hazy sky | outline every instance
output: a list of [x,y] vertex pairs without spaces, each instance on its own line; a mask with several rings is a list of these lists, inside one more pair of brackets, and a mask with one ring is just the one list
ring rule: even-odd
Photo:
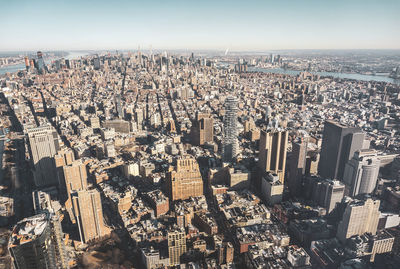
[[240,1],[228,0],[146,0],[141,1],[129,0],[96,1],[58,0],[0,0],[0,50],[40,50],[97,49],[137,49],[138,45],[144,49],[149,49],[150,45],[155,49],[213,49],[224,50],[228,47],[232,50],[308,49],[400,49],[400,0],[244,0]]

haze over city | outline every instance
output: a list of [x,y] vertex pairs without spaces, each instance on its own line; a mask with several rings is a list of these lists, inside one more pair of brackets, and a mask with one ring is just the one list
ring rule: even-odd
[[1,0],[0,5],[2,11],[0,33],[1,38],[0,51],[32,50],[135,49],[140,46],[145,49],[151,47],[161,49],[201,49],[224,50],[228,47],[233,50],[310,49],[400,49],[400,41],[399,18],[400,2],[395,0],[376,1],[372,0],[356,0],[352,1],[342,0],[329,1],[311,0],[285,0],[281,1],[261,0],[239,1],[191,1],[176,0],[166,1],[130,1],[126,0],[108,1],[58,1],[11,1]]

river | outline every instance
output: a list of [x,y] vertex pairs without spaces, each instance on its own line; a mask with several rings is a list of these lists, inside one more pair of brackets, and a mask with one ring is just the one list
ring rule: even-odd
[[[391,83],[398,84],[400,85],[400,80],[391,78],[385,76],[357,74],[349,73],[326,72],[308,72],[314,74],[315,74],[326,77],[330,76],[331,77],[347,79],[351,79],[365,81],[374,81]],[[248,70],[250,72],[255,72],[274,73],[291,75],[295,76],[302,72],[302,71],[291,70],[280,68],[267,68],[249,67]]]

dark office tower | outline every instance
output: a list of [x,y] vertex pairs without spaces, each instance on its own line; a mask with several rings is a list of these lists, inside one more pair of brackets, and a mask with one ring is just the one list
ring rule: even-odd
[[210,114],[204,113],[198,113],[194,122],[191,128],[191,135],[192,143],[195,145],[203,145],[208,142],[213,142],[213,120],[210,116]]
[[102,205],[100,193],[95,189],[90,190],[81,190],[76,192],[72,194],[73,206],[73,211],[78,224],[81,241],[85,242],[85,243],[93,239],[99,238],[104,236],[108,234],[109,230],[104,223]]
[[27,137],[29,141],[30,156],[34,166],[34,181],[37,187],[47,186],[54,185],[52,186],[58,185],[58,182],[56,174],[56,169],[53,156],[54,157],[59,149],[58,135],[54,128],[50,125],[47,125],[38,127],[34,128],[27,129]]
[[325,208],[327,213],[329,213],[335,208],[337,203],[340,203],[344,195],[345,185],[339,181],[327,179],[323,179],[317,176],[307,176],[304,180],[304,188],[302,188],[305,199],[312,200],[316,204]]
[[258,165],[262,172],[269,172],[277,175],[281,183],[284,184],[285,171],[286,163],[287,145],[288,137],[288,131],[268,130],[267,131],[263,130],[260,135],[259,150],[259,158]]
[[25,61],[26,72],[27,71],[29,71],[30,65],[29,59],[26,55],[24,59]]
[[349,190],[349,195],[354,197],[359,194],[367,194],[372,193],[375,189],[378,177],[380,165],[380,161],[376,151],[367,149],[368,150],[360,150],[355,152],[353,158],[347,162],[345,169],[344,176],[343,180],[347,186]]
[[58,72],[61,68],[61,60],[56,60],[54,63],[55,68]]
[[95,70],[99,70],[100,68],[100,59],[101,58],[97,57],[93,59],[93,65]]
[[62,233],[58,218],[46,212],[24,219],[16,224],[12,232],[8,247],[12,257],[14,266],[17,269],[37,269],[68,268],[68,263],[64,245],[62,238]]
[[307,149],[307,142],[308,138],[303,138],[299,140],[292,143],[292,151],[289,160],[289,166],[288,173],[289,171],[288,180],[288,185],[290,193],[295,196],[299,195],[301,191],[302,183],[302,178],[306,171]]
[[117,112],[119,118],[123,118],[124,117],[123,112],[121,97],[121,95],[120,94],[116,94],[115,97],[115,108]]
[[41,51],[38,51],[37,54],[37,67],[39,74],[43,74],[45,70],[45,64],[43,59],[43,55]]
[[238,111],[237,103],[237,99],[232,96],[228,96],[225,101],[225,106],[224,127],[223,150],[223,160],[228,162],[235,158],[239,152],[237,128],[237,109]]
[[364,140],[364,135],[358,127],[348,127],[336,122],[327,120],[324,125],[323,137],[318,171],[321,176],[325,178],[336,179],[342,180],[346,164],[353,155],[355,151],[362,149]]
[[65,62],[67,68],[70,69],[71,69],[71,61],[68,59],[66,59]]

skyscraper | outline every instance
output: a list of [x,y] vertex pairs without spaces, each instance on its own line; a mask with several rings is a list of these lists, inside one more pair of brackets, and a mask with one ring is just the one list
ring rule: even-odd
[[239,152],[238,145],[237,122],[237,99],[232,96],[228,96],[225,101],[224,129],[223,152],[223,160],[228,162],[235,158]]
[[12,232],[8,247],[13,260],[14,266],[17,269],[37,269],[68,268],[68,260],[62,238],[63,238],[60,224],[58,218],[54,215],[52,216],[47,212],[26,218],[17,223]]
[[99,191],[95,189],[89,190],[81,190],[76,192],[72,194],[73,206],[73,210],[76,220],[77,218],[78,225],[81,241],[86,242],[107,235],[109,231],[108,227],[105,226],[103,218],[103,214],[101,198]]
[[288,135],[288,131],[270,130],[263,130],[260,135],[259,152],[259,156],[258,165],[262,172],[266,171],[272,173],[277,174],[279,179],[282,184],[284,183],[286,160]]
[[64,180],[65,188],[67,196],[67,200],[65,204],[67,208],[72,209],[71,192],[74,191],[81,190],[85,190],[87,187],[87,176],[86,165],[80,160],[76,160],[70,165],[64,166],[63,168]]
[[302,178],[305,173],[306,169],[307,151],[307,138],[303,139],[303,138],[298,141],[294,141],[292,144],[292,151],[290,157],[290,161],[288,169],[289,173],[288,178],[288,184],[289,190],[292,195],[298,195],[301,191]]
[[336,179],[342,180],[346,162],[353,156],[354,152],[363,148],[364,139],[364,135],[359,128],[345,126],[333,121],[327,120],[324,125],[323,137],[318,171],[321,176],[325,178]]
[[365,150],[360,150],[355,152],[353,158],[347,162],[345,169],[344,176],[343,180],[348,187],[350,196],[355,196],[359,194],[367,193],[372,193],[375,189],[378,177],[380,166],[380,161],[376,151],[367,149]]
[[323,207],[326,209],[326,213],[329,214],[336,206],[336,204],[341,202],[344,195],[345,186],[341,182],[336,180],[324,179],[317,176],[307,176],[305,179],[305,184],[304,189],[300,189],[303,191],[306,198],[307,199],[311,200],[318,205]]
[[34,165],[34,179],[36,187],[55,185],[59,184],[58,183],[56,175],[56,169],[53,156],[54,157],[59,149],[59,144],[58,135],[54,128],[50,125],[46,125],[35,128],[27,129],[27,135],[29,142],[30,151],[31,159]]
[[100,59],[97,55],[93,60],[94,71],[95,70],[99,70],[100,68]]
[[203,183],[198,163],[194,158],[183,157],[177,160],[177,164],[174,170],[169,173],[167,178],[166,185],[169,196],[172,201],[179,200],[184,200],[189,198],[193,196],[199,196],[203,195]]
[[203,145],[207,142],[213,142],[213,120],[210,116],[209,114],[203,113],[198,113],[194,122],[191,129],[191,133],[192,143],[195,145]]
[[358,200],[349,200],[347,204],[341,221],[338,226],[337,234],[337,238],[343,242],[347,239],[355,235],[361,235],[367,233],[376,234],[380,213],[379,209],[380,201],[378,200],[373,200],[370,198],[366,198],[368,199],[362,201]]
[[39,74],[43,74],[45,70],[45,64],[43,59],[43,55],[41,51],[38,51],[37,54],[37,67]]
[[124,118],[123,111],[122,103],[121,99],[121,95],[120,94],[116,94],[115,97],[115,107],[119,118]]
[[30,65],[29,59],[26,55],[24,58],[25,63],[26,71],[29,71]]
[[168,249],[170,264],[172,266],[181,264],[180,263],[180,258],[186,251],[186,243],[185,230],[182,228],[175,228],[177,229],[168,232]]

